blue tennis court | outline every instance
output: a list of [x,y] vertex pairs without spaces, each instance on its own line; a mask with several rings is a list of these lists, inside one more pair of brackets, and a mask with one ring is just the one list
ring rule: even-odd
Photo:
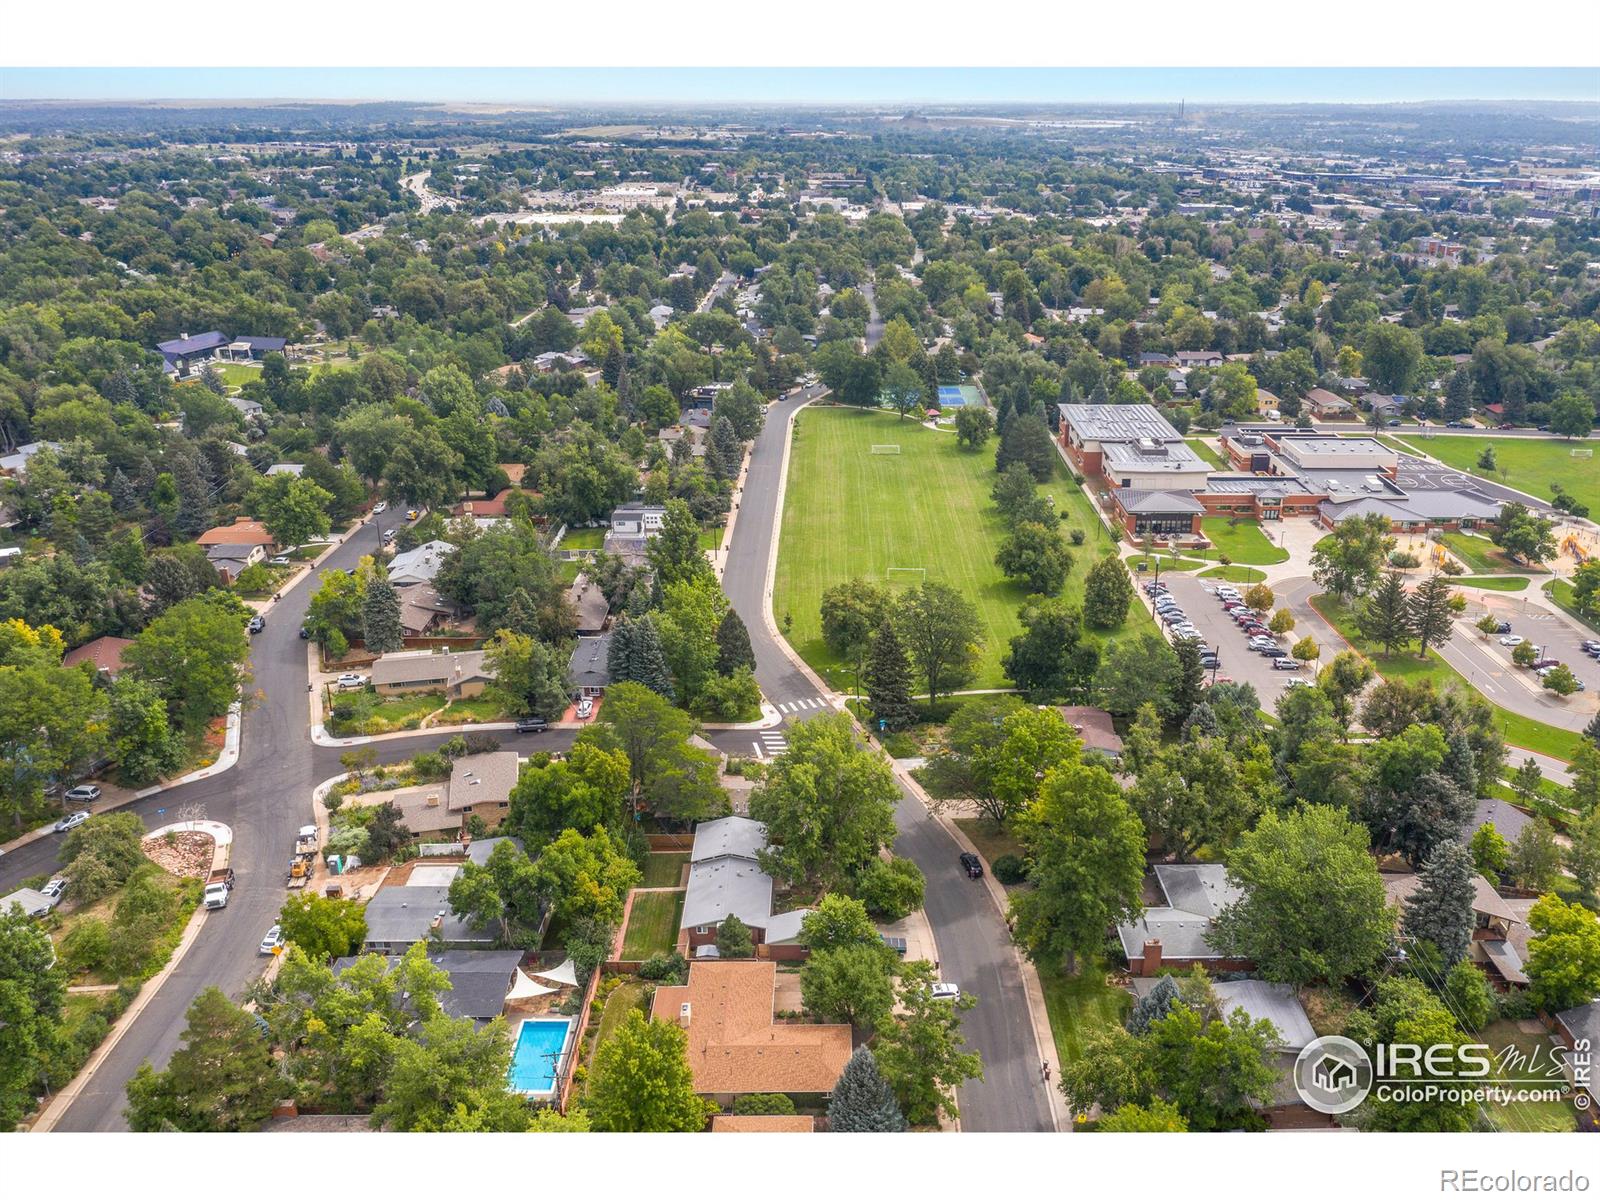
[[938,402],[941,409],[982,405],[982,396],[974,385],[941,385],[938,389]]

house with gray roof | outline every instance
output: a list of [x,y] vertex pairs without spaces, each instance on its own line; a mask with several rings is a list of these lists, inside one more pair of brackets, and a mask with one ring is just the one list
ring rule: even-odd
[[754,942],[766,946],[768,958],[798,960],[808,953],[798,942],[801,924],[809,909],[773,913],[774,880],[759,865],[757,854],[767,846],[765,825],[749,818],[732,816],[701,823],[696,830],[680,930],[686,930],[690,949],[714,945],[718,926],[729,914],[738,916],[750,929]]
[[379,694],[390,695],[438,691],[454,699],[477,697],[494,678],[494,668],[487,663],[484,650],[439,653],[429,650],[393,652],[382,655],[371,666],[371,683]]
[[574,612],[576,620],[575,631],[581,636],[594,636],[603,632],[610,612],[610,604],[600,586],[581,571],[567,591],[566,597]]
[[1154,883],[1165,903],[1149,906],[1138,919],[1118,925],[1117,933],[1133,975],[1154,976],[1164,967],[1183,969],[1199,963],[1209,970],[1249,970],[1254,965],[1247,960],[1229,959],[1211,944],[1210,937],[1215,920],[1222,910],[1239,899],[1243,893],[1227,878],[1226,869],[1220,864],[1158,864],[1154,869]]
[[411,550],[398,553],[391,559],[387,569],[390,583],[397,588],[433,581],[446,558],[457,548],[452,544],[442,540],[435,540],[416,546]]
[[[501,1015],[523,953],[519,950],[446,950],[428,954],[428,962],[449,974],[451,986],[439,994],[438,999],[445,1014],[453,1018],[469,1018],[481,1027]],[[359,956],[346,956],[334,960],[330,968],[336,977],[359,961]],[[385,956],[386,966],[392,970],[401,960],[402,955]]]
[[381,888],[367,905],[365,911],[367,931],[362,951],[390,955],[401,955],[415,942],[428,940],[432,931],[437,930],[444,947],[469,949],[493,947],[493,932],[473,930],[466,921],[450,912],[449,887],[445,886],[388,886]]
[[610,682],[609,665],[608,661],[612,635],[608,632],[596,636],[579,638],[569,660],[568,676],[572,686],[580,697],[591,698],[601,697]]

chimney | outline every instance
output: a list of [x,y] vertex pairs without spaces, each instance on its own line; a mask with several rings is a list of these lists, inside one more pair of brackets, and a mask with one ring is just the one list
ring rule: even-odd
[[691,1021],[691,1003],[686,1001],[680,1004],[679,1022],[680,1026],[685,1029],[689,1028]]
[[426,798],[425,802],[427,807],[438,807],[440,800],[438,793],[430,793]]
[[1162,965],[1162,942],[1158,939],[1147,939],[1144,945],[1144,951],[1140,974],[1145,977],[1151,977],[1157,975]]

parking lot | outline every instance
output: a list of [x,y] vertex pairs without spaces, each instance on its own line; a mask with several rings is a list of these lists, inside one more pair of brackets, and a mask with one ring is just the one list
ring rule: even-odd
[[[1199,631],[1201,639],[1218,654],[1220,661],[1216,677],[1252,684],[1265,710],[1272,711],[1277,697],[1292,678],[1313,681],[1317,667],[1314,663],[1295,672],[1275,670],[1270,660],[1248,649],[1249,638],[1223,610],[1219,598],[1206,588],[1215,588],[1217,581],[1201,580],[1182,573],[1163,573],[1161,579],[1191,622]],[[1301,634],[1297,632],[1278,639],[1278,644],[1287,650]],[[1332,649],[1323,645],[1323,659],[1331,659]],[[1238,585],[1240,593],[1247,589]]]
[[[1591,638],[1600,639],[1600,635],[1580,627],[1559,615],[1536,605],[1505,597],[1486,598],[1486,602],[1470,596],[1467,613],[1457,625],[1457,636],[1483,643],[1482,634],[1472,626],[1487,611],[1511,624],[1512,632],[1541,647],[1541,656],[1555,658],[1566,664],[1591,693],[1600,693],[1600,663],[1583,652],[1581,642]],[[1490,637],[1487,644],[1488,651],[1510,668],[1512,649],[1499,645],[1498,637]]]

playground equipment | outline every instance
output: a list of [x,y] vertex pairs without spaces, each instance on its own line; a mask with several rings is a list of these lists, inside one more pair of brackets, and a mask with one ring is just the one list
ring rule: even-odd
[[1579,567],[1583,566],[1589,560],[1590,555],[1575,533],[1569,533],[1562,539],[1561,548],[1563,553],[1571,556]]

